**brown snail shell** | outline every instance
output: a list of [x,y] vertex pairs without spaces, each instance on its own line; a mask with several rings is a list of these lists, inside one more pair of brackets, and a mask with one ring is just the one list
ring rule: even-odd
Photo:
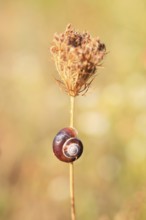
[[55,137],[53,141],[53,151],[56,157],[60,160],[64,162],[72,162],[78,159],[81,155],[83,151],[83,145],[81,141],[77,138],[77,133],[75,129],[70,127],[67,127],[60,130]]

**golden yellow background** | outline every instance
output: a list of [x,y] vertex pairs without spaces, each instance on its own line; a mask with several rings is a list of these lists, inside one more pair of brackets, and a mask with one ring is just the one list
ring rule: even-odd
[[69,97],[58,88],[54,79],[57,73],[49,51],[54,32],[63,32],[67,24],[71,23],[77,29],[81,31],[88,30],[94,37],[98,36],[106,45],[108,53],[104,61],[104,68],[98,69],[98,75],[88,93],[83,97],[77,97],[75,103],[75,125],[84,144],[84,154],[75,164],[75,184],[77,220],[146,220],[146,214],[146,27],[146,0],[140,0],[98,0],[76,0],[72,1],[66,0],[0,0],[0,7],[0,220],[70,220],[69,181],[69,169],[68,164],[58,161],[52,153],[52,140],[60,129],[69,125]]

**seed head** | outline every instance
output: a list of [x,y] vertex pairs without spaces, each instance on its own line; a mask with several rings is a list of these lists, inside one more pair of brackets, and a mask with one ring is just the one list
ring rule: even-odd
[[80,94],[84,95],[88,90],[96,74],[96,71],[100,65],[103,58],[106,53],[106,48],[104,44],[100,42],[99,38],[92,38],[90,34],[86,32],[81,33],[77,31],[75,31],[73,27],[69,24],[66,28],[65,32],[60,34],[55,34],[54,37],[51,49],[50,50],[55,62],[56,67],[60,77],[57,81],[59,85],[68,95],[72,96],[76,96]]

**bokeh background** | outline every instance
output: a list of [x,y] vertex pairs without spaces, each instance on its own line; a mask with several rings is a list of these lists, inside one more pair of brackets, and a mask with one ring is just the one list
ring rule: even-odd
[[62,128],[69,125],[69,98],[57,86],[54,80],[57,73],[49,51],[50,46],[55,32],[59,33],[65,30],[66,25],[70,23],[80,31],[88,30],[94,37],[98,36],[106,45],[108,53],[104,61],[104,68],[98,70],[98,75],[86,96],[76,98],[75,111],[75,125],[84,144],[84,154],[75,164],[75,185],[77,216],[79,220],[146,220],[146,214],[146,27],[146,0],[140,0],[98,0],[61,0],[0,0],[0,7],[0,220],[65,220],[70,219],[69,180],[69,169],[68,165],[57,160],[52,152],[52,141],[57,132]]

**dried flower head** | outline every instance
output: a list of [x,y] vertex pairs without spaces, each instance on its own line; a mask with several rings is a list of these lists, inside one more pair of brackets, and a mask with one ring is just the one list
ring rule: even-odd
[[82,33],[76,32],[71,25],[68,25],[64,33],[59,34],[55,34],[52,45],[51,49],[51,53],[53,56],[56,66],[58,72],[60,76],[60,80],[56,79],[60,86],[68,95],[72,96],[76,96],[80,94],[85,94],[88,90],[88,89],[96,74],[96,71],[99,66],[101,66],[101,61],[106,53],[106,48],[104,44],[100,42],[99,38],[92,38],[90,34],[86,32]]

